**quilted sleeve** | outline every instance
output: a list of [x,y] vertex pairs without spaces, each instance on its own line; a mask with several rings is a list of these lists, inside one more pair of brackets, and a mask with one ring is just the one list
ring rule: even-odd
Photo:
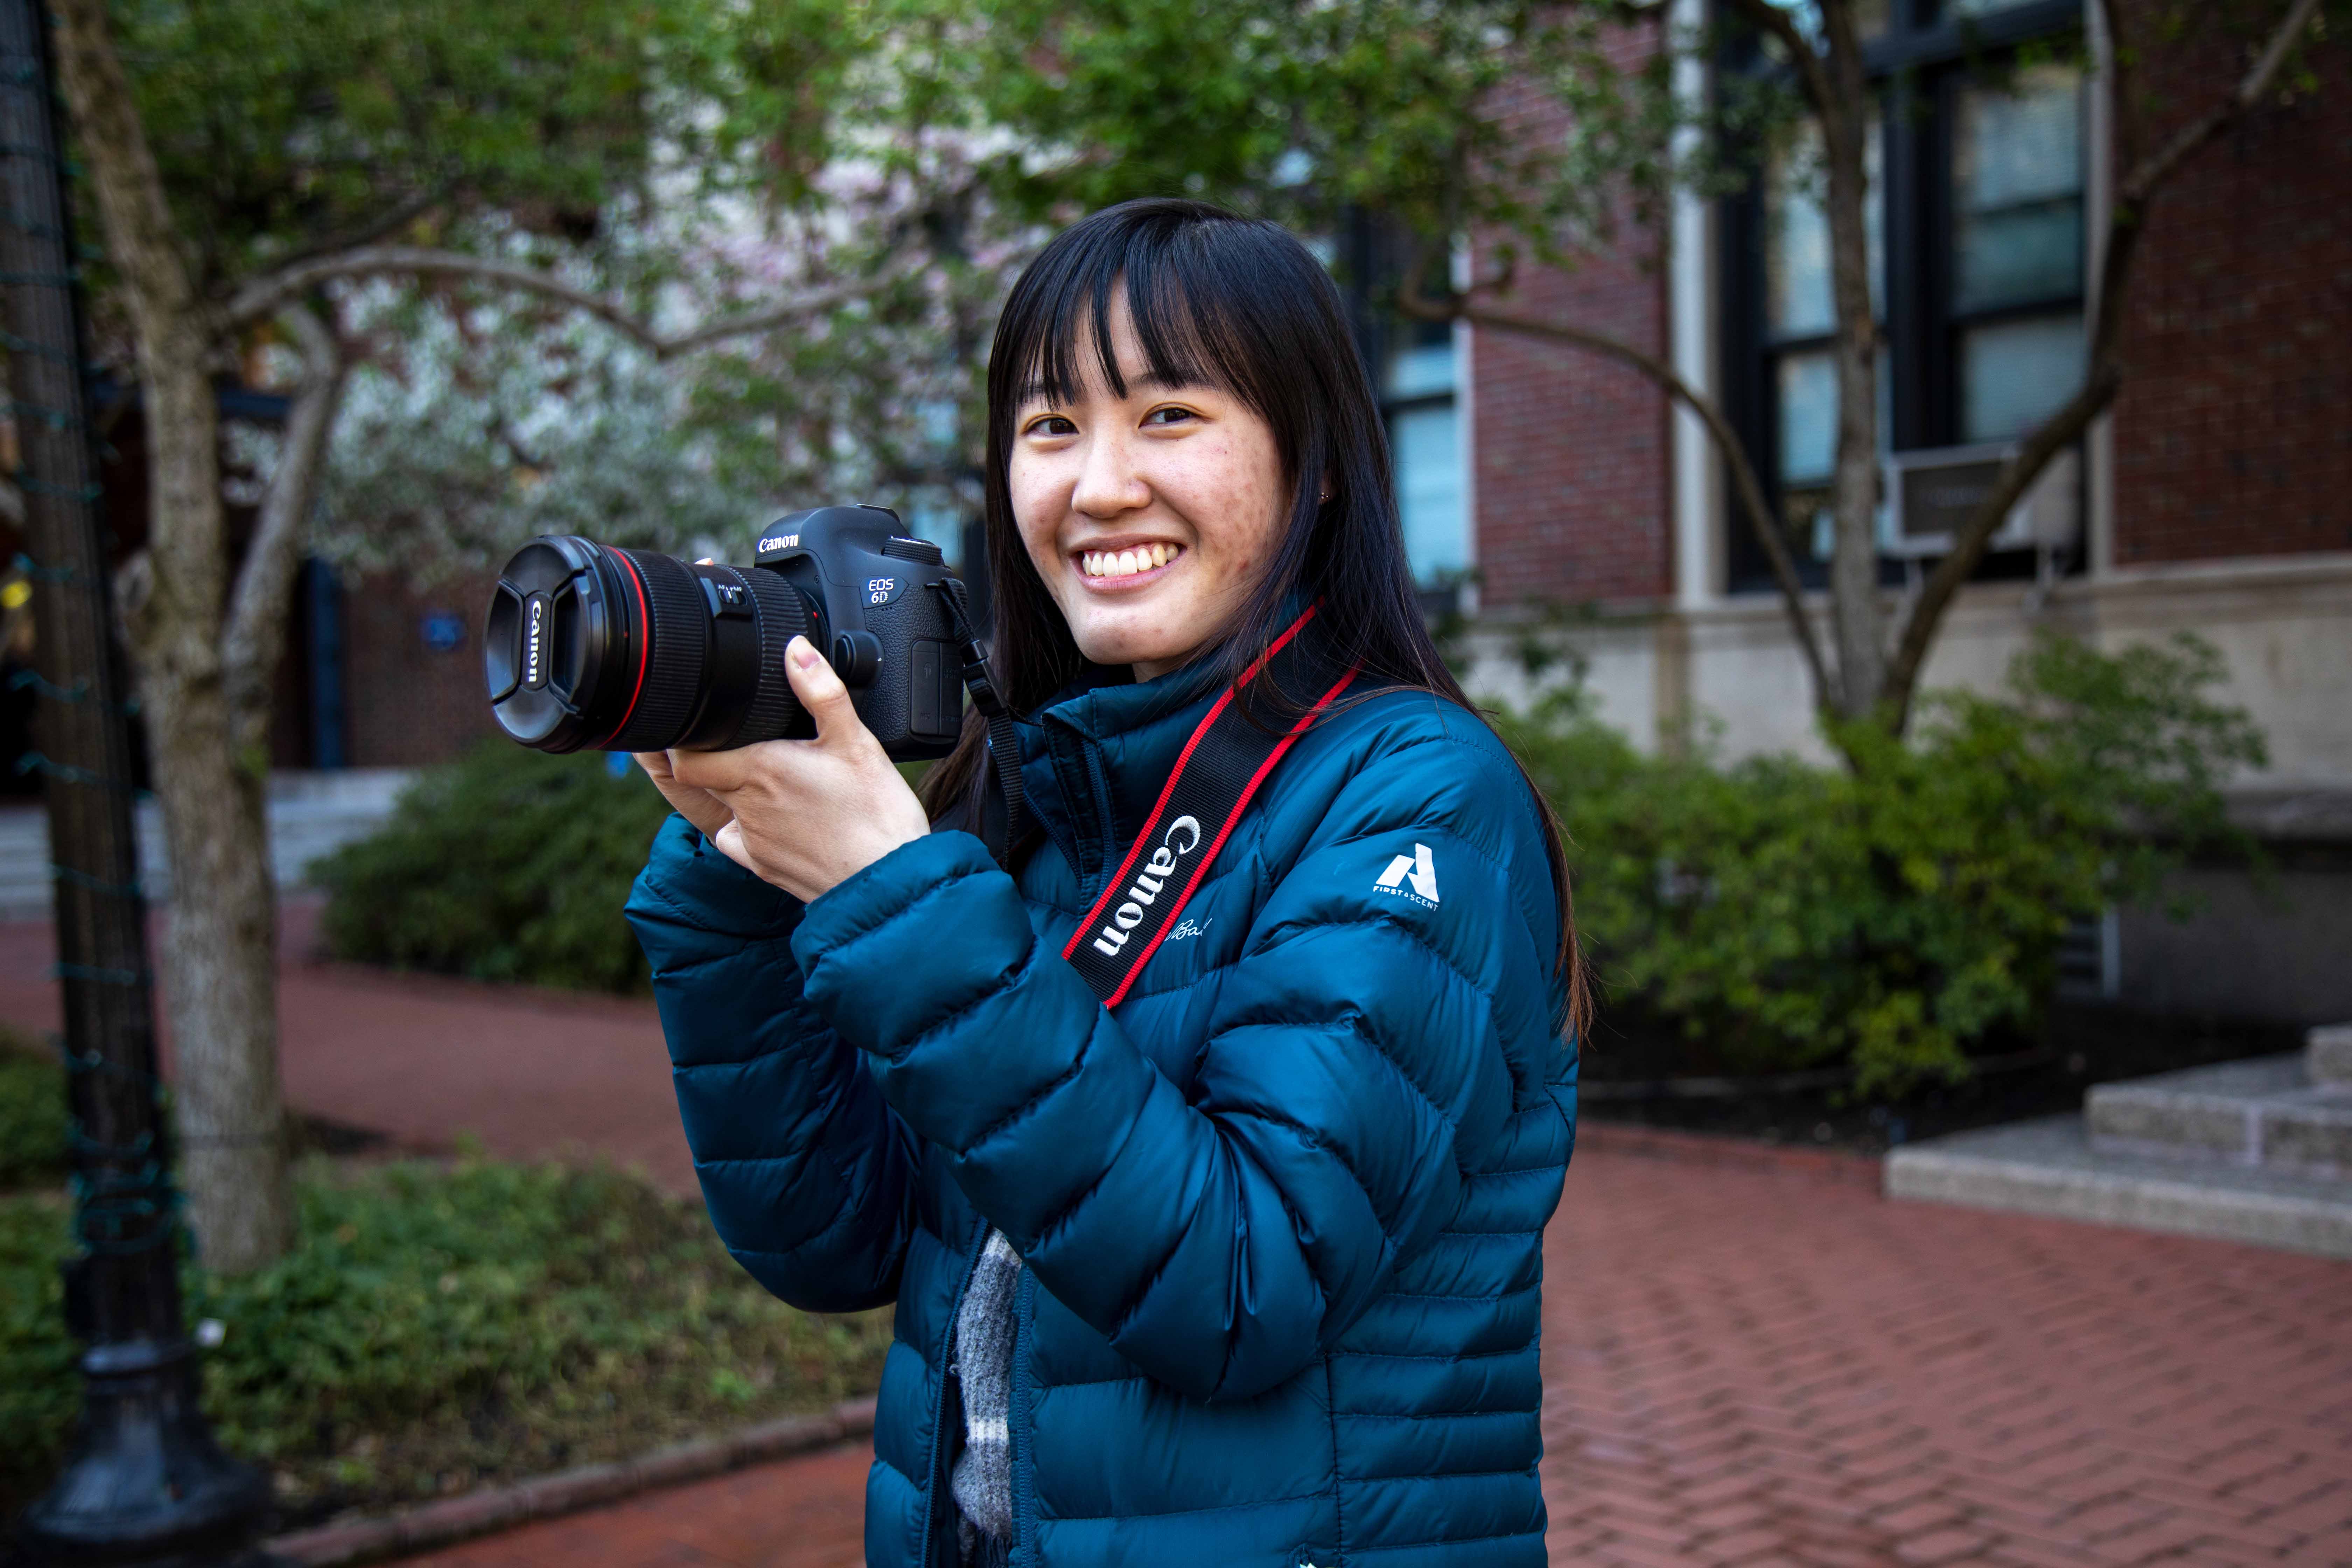
[[1367,759],[1262,909],[1242,961],[1225,977],[1191,1101],[1137,1047],[1057,952],[1036,942],[1012,883],[968,835],[946,833],[904,847],[812,905],[794,939],[814,1006],[877,1061],[884,1093],[915,1131],[947,1149],[966,1194],[1014,1243],[1045,1287],[1149,1374],[1196,1398],[1244,1398],[1281,1384],[1329,1347],[1457,1208],[1469,1166],[1514,1107],[1515,1078],[1503,1042],[1550,1035],[1550,876],[1528,789],[1500,749],[1438,734]]
[[673,1063],[673,1082],[698,1179],[718,1234],[738,1261],[776,1296],[807,1310],[845,1312],[892,1300],[912,1223],[914,1151],[905,1122],[887,1105],[862,1058],[806,1005],[791,940],[802,906],[719,855],[683,818],[673,816],[661,831],[625,909],[651,965],[656,995]]

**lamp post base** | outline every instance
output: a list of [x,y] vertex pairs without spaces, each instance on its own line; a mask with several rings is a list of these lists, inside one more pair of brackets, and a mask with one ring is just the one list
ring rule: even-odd
[[18,1529],[18,1552],[35,1563],[51,1562],[83,1568],[242,1568],[257,1560],[248,1551],[272,1499],[266,1476],[220,1449],[197,1407],[195,1352],[185,1340],[134,1341],[92,1347],[84,1356],[85,1404],[74,1450],[58,1481],[23,1514]]

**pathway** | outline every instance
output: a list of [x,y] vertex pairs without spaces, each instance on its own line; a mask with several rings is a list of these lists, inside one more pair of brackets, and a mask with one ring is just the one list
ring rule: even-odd
[[[698,1194],[671,1089],[666,1051],[652,1003],[382,972],[314,960],[319,900],[298,895],[287,900],[282,916],[279,1004],[282,1072],[289,1101],[299,1111],[390,1134],[404,1146],[444,1150],[459,1132],[473,1134],[495,1156],[521,1158],[593,1151],[688,1196]],[[45,921],[0,921],[0,1020],[24,1031],[53,1030],[59,1026],[52,930]]]
[[[1548,1239],[1546,1478],[1554,1563],[1587,1568],[1789,1564],[2063,1568],[2153,1563],[2328,1565],[2352,1562],[2352,1265],[2240,1247],[1883,1200],[1860,1184],[1588,1149],[1579,1158]],[[779,1463],[413,1560],[408,1568],[856,1568],[865,1448]]]

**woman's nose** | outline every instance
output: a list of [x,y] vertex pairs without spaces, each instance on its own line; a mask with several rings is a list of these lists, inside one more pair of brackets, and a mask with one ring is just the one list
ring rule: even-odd
[[1139,472],[1126,443],[1113,435],[1103,435],[1088,442],[1071,502],[1074,510],[1100,520],[1150,504],[1152,493]]

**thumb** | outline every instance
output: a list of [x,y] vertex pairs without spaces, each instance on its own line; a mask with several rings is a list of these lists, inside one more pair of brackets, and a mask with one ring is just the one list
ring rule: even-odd
[[740,821],[731,818],[710,836],[710,842],[719,852],[746,869],[758,873],[745,844]]
[[804,637],[794,637],[787,646],[784,658],[788,680],[793,693],[814,721],[819,742],[834,742],[863,730],[845,684],[831,666]]

